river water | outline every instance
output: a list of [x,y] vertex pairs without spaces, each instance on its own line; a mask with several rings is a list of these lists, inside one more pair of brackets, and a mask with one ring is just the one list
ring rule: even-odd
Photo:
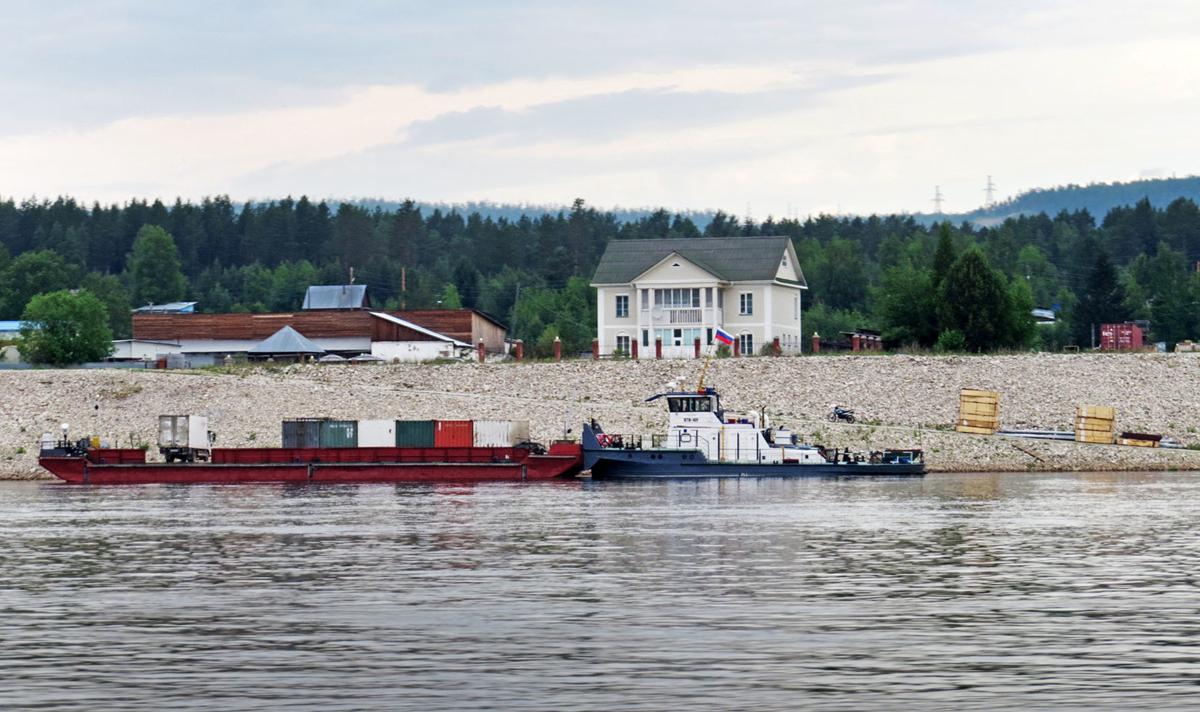
[[44,483],[0,483],[0,708],[11,709],[395,710],[488,709],[544,710],[1149,708],[1200,707],[1200,474],[1106,474],[933,474],[922,480],[727,481],[630,484],[580,482],[446,487],[75,487]]

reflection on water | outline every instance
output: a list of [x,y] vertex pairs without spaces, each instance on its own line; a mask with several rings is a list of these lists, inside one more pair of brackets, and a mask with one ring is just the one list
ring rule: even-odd
[[1197,589],[1200,474],[1076,474],[1072,475],[934,475],[918,481],[761,480],[628,484],[582,483],[440,487],[77,487],[24,483],[0,484],[0,700],[7,709],[512,709],[977,709],[1049,707],[1161,708],[1194,705],[1200,681],[1200,593]]

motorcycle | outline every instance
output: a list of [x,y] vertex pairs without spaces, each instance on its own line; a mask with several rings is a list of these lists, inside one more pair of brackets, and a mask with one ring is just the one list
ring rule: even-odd
[[833,406],[832,412],[828,415],[828,419],[832,422],[836,422],[843,420],[852,424],[855,422],[855,415],[853,410],[840,407],[841,406]]

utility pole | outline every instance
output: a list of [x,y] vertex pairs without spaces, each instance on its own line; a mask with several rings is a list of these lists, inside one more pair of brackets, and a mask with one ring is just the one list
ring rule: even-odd
[[402,265],[401,272],[401,308],[402,310],[406,309],[406,267]]
[[990,208],[994,206],[995,204],[994,198],[996,186],[993,181],[992,176],[988,174],[987,179],[987,183],[984,190],[986,198],[985,199],[985,207]]
[[935,207],[935,214],[940,215],[943,213],[943,207],[944,197],[940,189],[940,184],[935,187],[935,195],[932,201]]

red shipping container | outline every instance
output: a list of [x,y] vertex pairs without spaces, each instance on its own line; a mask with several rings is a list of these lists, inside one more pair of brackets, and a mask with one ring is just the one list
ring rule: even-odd
[[436,420],[434,431],[434,447],[473,447],[474,441],[473,421],[467,420]]
[[1143,332],[1136,324],[1124,323],[1122,324],[1102,324],[1101,329],[1101,350],[1108,351],[1140,351],[1143,346]]

